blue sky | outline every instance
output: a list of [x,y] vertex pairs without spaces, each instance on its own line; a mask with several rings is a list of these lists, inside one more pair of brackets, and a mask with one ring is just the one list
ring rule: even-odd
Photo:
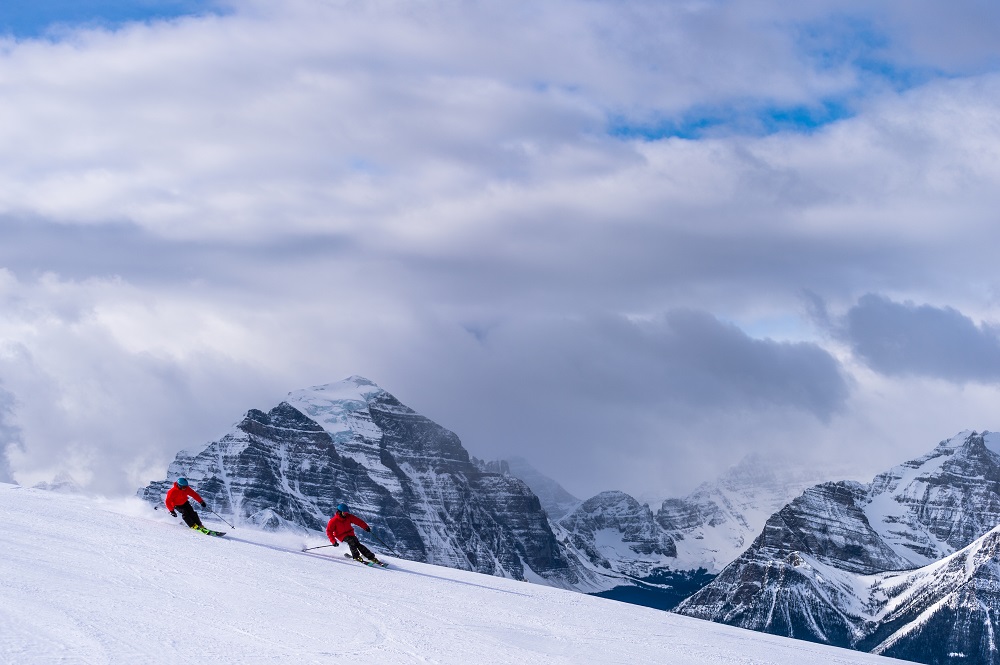
[[964,429],[990,429],[1000,391],[1000,280],[991,269],[1000,240],[1000,134],[995,119],[1000,100],[999,5],[970,0],[947,4],[866,1],[653,3],[642,0],[512,0],[503,3],[288,0],[240,0],[226,3],[24,3],[1,10],[0,89],[0,477],[31,484],[62,472],[125,494],[161,475],[174,453],[220,436],[250,408],[270,409],[289,391],[362,374],[449,429],[479,458],[524,457],[581,497],[607,489],[676,496],[754,451],[817,463],[847,461],[861,478],[905,460]]
[[0,34],[7,34],[19,38],[35,38],[51,34],[53,30],[63,30],[81,26],[97,26],[113,28],[129,22],[169,19],[187,15],[197,15],[219,10],[220,3],[214,0],[59,0],[25,1],[18,0],[0,5]]

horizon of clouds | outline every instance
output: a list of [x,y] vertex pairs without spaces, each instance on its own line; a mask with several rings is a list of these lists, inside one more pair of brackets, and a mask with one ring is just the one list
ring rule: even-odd
[[[973,370],[972,349],[994,350],[1000,282],[985,269],[998,240],[1000,64],[985,25],[997,11],[974,3],[904,12],[891,3],[731,4],[557,2],[550,5],[435,2],[419,5],[294,0],[287,3],[235,2],[213,12],[186,2],[167,20],[61,22],[57,30],[0,41],[0,384],[11,396],[3,423],[11,474],[28,482],[72,469],[77,482],[125,493],[161,474],[174,453],[218,437],[249,408],[271,408],[288,391],[360,373],[457,434],[476,457],[524,456],[579,495],[615,488],[641,493],[681,493],[756,449],[809,460],[854,454],[862,475],[918,455],[959,430],[986,428],[997,386]],[[910,335],[903,354],[890,354],[893,335],[937,321],[936,336]],[[949,344],[980,341],[956,354]]]

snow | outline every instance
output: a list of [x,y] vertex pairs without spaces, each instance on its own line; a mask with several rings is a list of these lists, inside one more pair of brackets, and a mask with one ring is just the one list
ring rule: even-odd
[[368,415],[368,399],[381,390],[373,392],[360,389],[354,382],[347,381],[290,392],[285,400],[290,404],[322,426],[326,431],[335,436],[339,433],[353,434],[369,440],[377,441],[382,433]]
[[996,454],[1000,455],[1000,433],[985,431],[983,433],[984,443],[988,450]]
[[364,663],[372,665],[407,663],[619,663],[666,662],[682,665],[835,665],[902,662],[876,656],[767,635],[548,587],[385,557],[393,566],[387,570],[366,568],[342,557],[342,547],[300,551],[324,542],[285,533],[277,534],[238,529],[225,538],[211,538],[176,525],[176,520],[138,500],[116,501],[0,485],[0,662],[5,663],[289,663]]
[[691,570],[703,567],[712,573],[719,573],[745,550],[761,532],[770,517],[809,488],[837,476],[836,468],[803,468],[787,458],[751,454],[729,469],[716,481],[701,485],[685,499],[702,507],[711,518],[694,528],[674,534],[678,557],[671,567],[680,570]]
[[618,563],[624,562],[633,563],[651,563],[665,566],[673,561],[672,558],[661,556],[640,554],[633,549],[634,543],[625,540],[621,530],[610,528],[605,528],[595,531],[593,543],[598,552],[612,563],[613,568]]
[[[936,448],[924,456],[897,466],[878,476],[874,482],[880,493],[873,495],[864,511],[871,527],[896,554],[916,567],[928,566],[941,558],[954,553],[955,548],[936,537],[929,527],[913,516],[914,507],[926,504],[930,498],[934,498],[935,488],[927,481],[938,479],[943,475],[942,467],[950,461],[955,453],[965,445],[973,432],[966,429],[950,439],[940,442]],[[982,435],[986,449],[1000,455],[1000,435],[985,431]],[[922,554],[922,550],[929,550],[932,555]],[[880,480],[887,481],[883,486]]]
[[965,430],[949,440],[943,441],[930,453],[916,460],[899,465],[880,475],[894,479],[884,491],[873,496],[864,511],[871,527],[898,556],[918,567],[931,564],[937,558],[919,554],[914,548],[930,546],[940,556],[945,556],[955,551],[952,547],[936,538],[926,527],[912,517],[912,509],[902,501],[907,499],[918,505],[926,500],[928,489],[926,478],[934,478],[941,474],[940,469],[949,461],[951,454],[947,450],[961,448],[971,433]]
[[400,496],[403,490],[394,471],[384,466],[381,460],[379,444],[384,432],[372,420],[369,401],[386,392],[365,377],[353,376],[342,381],[289,392],[286,401],[293,407],[321,426],[334,439],[339,454],[352,459],[367,469],[376,481],[395,495]]

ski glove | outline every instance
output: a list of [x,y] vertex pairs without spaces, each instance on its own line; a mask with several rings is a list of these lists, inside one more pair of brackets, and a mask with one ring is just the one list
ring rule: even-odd
[[207,506],[205,502],[201,502],[200,504],[203,509],[207,509]]
[[340,543],[335,541],[332,543],[334,547],[338,547]]
[[365,526],[364,531],[369,532],[371,531],[371,529],[370,527],[366,527]]
[[177,515],[175,511],[174,510],[170,510],[170,515],[173,517],[177,517]]

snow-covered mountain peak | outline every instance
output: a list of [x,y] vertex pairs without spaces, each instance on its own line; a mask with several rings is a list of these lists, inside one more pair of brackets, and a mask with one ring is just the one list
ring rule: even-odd
[[355,376],[344,381],[295,391],[268,412],[252,408],[233,430],[196,455],[180,454],[169,467],[166,480],[152,481],[139,495],[158,504],[174,478],[183,475],[192,480],[215,511],[240,523],[321,531],[338,503],[347,502],[395,552],[410,559],[524,579],[538,579],[554,585],[573,587],[578,578],[563,555],[538,500],[524,483],[512,476],[478,469],[454,433],[420,415],[365,378]]
[[964,662],[1000,665],[995,617],[1000,608],[1000,480],[1000,438],[989,432],[965,431],[940,443],[928,453],[879,474],[869,485],[845,481],[814,486],[772,516],[755,542],[708,585],[683,602],[678,612],[749,628],[865,650],[906,659],[952,665]]
[[941,441],[935,449],[927,456],[932,456],[946,451],[977,450],[983,447],[995,454],[1000,455],[1000,433],[992,432],[985,430],[978,432],[974,430],[963,430],[951,438]]
[[410,409],[402,405],[393,396],[373,382],[363,377],[355,375],[341,381],[288,392],[287,403],[318,423],[339,441],[348,436],[355,435],[370,441],[377,441],[382,432],[372,423],[370,411],[376,403],[380,409],[395,413],[414,413]]
[[622,491],[605,491],[585,501],[576,509],[560,520],[557,525],[558,534],[578,559],[600,575],[626,576],[636,578],[646,577],[658,568],[669,568],[678,553],[670,536],[658,525],[650,508]]
[[[763,454],[756,452],[745,456],[736,464],[730,467],[713,483],[705,483],[697,489],[706,488],[715,485],[720,489],[735,492],[759,494],[763,490],[782,490],[786,488],[798,488],[796,494],[806,487],[832,478],[836,471],[826,468],[819,470],[815,465],[807,464],[784,456]],[[787,494],[783,490],[779,494]]]
[[385,393],[383,389],[373,382],[363,377],[355,375],[341,381],[306,388],[288,393],[288,402],[293,403],[312,403],[318,406],[330,405],[343,403],[347,404],[358,403],[365,405],[379,395]]
[[705,567],[709,572],[717,573],[738,556],[761,531],[769,517],[810,487],[828,479],[831,471],[828,467],[807,466],[788,458],[754,453],[745,457],[716,480],[702,484],[686,498],[665,500],[656,515],[658,523],[675,539],[678,552],[677,567],[684,569]]
[[960,549],[993,527],[1000,519],[1000,453],[1000,435],[988,432],[965,431],[941,443],[926,455],[897,466],[875,477],[870,486],[864,512],[871,526],[894,552],[915,567],[924,566]]
[[647,506],[641,506],[636,499],[624,492],[616,490],[607,490],[598,494],[587,501],[587,510],[593,515],[619,516],[632,514],[637,510],[644,510],[652,514]]

